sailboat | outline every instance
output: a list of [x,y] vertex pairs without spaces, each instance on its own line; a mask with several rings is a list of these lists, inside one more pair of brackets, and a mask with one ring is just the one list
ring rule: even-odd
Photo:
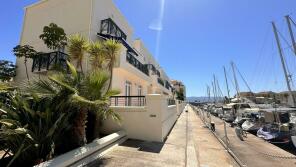
[[[279,53],[281,60],[282,65],[285,76],[286,81],[288,90],[289,92],[289,96],[292,100],[293,105],[291,106],[296,107],[295,97],[294,96],[292,92],[291,86],[292,78],[291,80],[291,75],[288,74],[288,70],[287,70],[283,55],[283,53],[279,37],[278,32],[278,31],[274,22],[272,22],[273,29],[276,40]],[[285,16],[287,22],[290,35],[292,43],[293,51],[296,56],[296,45],[293,32],[292,30],[291,21],[296,26],[295,22],[293,22],[293,21],[289,15]],[[296,135],[295,122],[294,124],[292,124],[295,126],[290,129],[290,138],[292,141],[295,147],[296,147]]]
[[291,119],[291,115],[292,115],[296,114],[296,108],[275,108],[273,109],[265,109],[260,111],[264,113],[265,123],[266,124],[257,131],[257,136],[273,143],[289,143],[294,132],[295,124],[294,120]]

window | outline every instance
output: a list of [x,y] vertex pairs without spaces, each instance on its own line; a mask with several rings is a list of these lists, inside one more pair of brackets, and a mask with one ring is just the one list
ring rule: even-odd
[[131,92],[132,86],[131,82],[127,81],[126,80],[125,87],[125,97],[126,95],[125,104],[126,106],[130,106],[131,104],[131,98],[128,97],[131,96]]
[[142,86],[138,86],[138,96],[142,96]]
[[138,86],[138,97],[139,95],[137,102],[138,104],[138,106],[142,106],[144,102],[143,101],[143,100],[140,96],[142,96],[142,86]]

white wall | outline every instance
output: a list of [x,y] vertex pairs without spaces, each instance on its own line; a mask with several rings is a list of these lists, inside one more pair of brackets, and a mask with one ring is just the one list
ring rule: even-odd
[[[101,129],[103,133],[107,133],[107,134],[115,132],[120,130],[124,130],[127,132],[127,136],[130,138],[148,141],[154,141],[163,142],[166,137],[176,121],[178,117],[177,105],[168,106],[166,97],[163,95],[156,94],[146,95],[146,107],[111,107],[121,118],[121,125],[109,119],[103,122],[103,125]],[[179,105],[179,111],[181,110],[184,105]]]
[[[30,45],[34,47],[38,52],[47,52],[49,51],[46,46],[41,39],[38,38],[41,33],[42,35],[43,27],[53,22],[64,29],[66,34],[69,35],[76,33],[79,33],[88,38],[89,33],[90,17],[90,8],[91,0],[83,0],[85,1],[77,0],[48,0],[46,1],[41,1],[34,4],[25,8],[25,13],[22,32],[20,41],[20,45]],[[26,80],[26,76],[24,62],[24,58],[17,58],[16,64],[19,67],[16,69],[17,75],[15,79],[16,83]],[[30,58],[27,63],[30,78],[33,77],[38,77],[38,74],[31,72],[32,66],[32,61]]]

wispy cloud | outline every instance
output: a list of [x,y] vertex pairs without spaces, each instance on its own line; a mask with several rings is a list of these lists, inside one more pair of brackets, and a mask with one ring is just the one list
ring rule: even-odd
[[162,24],[162,23],[160,19],[156,19],[152,21],[149,26],[149,29],[157,31],[162,31],[162,27],[163,29]]
[[164,12],[165,4],[165,0],[160,0],[160,9],[158,17],[151,22],[149,26],[149,29],[157,31],[162,31],[163,27],[163,22]]
[[149,29],[153,30],[157,32],[156,40],[156,44],[155,57],[157,61],[159,57],[160,42],[161,40],[161,32],[163,29],[163,21],[165,5],[165,0],[160,0],[160,9],[158,17],[150,23],[149,28]]

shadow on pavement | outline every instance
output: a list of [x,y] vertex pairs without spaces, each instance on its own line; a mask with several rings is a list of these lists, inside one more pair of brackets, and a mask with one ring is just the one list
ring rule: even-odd
[[158,142],[152,142],[137,140],[132,139],[128,139],[128,140],[121,144],[119,145],[122,146],[136,148],[138,148],[139,151],[155,153],[160,153],[160,152],[162,149],[164,145],[164,143]]

